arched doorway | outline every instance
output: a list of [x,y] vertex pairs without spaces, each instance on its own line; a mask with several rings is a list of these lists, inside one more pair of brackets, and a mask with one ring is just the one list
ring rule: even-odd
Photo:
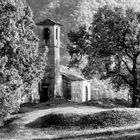
[[42,86],[42,91],[40,93],[40,102],[45,102],[49,100],[49,94],[48,96],[49,92],[49,85],[45,83],[42,83],[41,88]]
[[86,96],[86,101],[88,101],[88,87],[86,86],[85,88],[86,92],[85,90]]

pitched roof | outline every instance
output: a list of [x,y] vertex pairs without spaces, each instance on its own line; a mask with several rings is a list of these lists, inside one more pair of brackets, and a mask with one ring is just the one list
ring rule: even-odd
[[81,81],[86,80],[82,75],[80,72],[76,71],[76,69],[65,67],[67,66],[62,66],[61,64],[60,69],[61,76],[62,75],[66,77],[72,81]]
[[48,19],[41,21],[35,24],[38,25],[56,25],[63,26],[61,24],[52,20],[48,18]]

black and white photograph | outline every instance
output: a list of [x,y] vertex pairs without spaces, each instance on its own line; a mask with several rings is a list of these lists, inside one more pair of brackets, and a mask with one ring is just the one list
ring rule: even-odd
[[140,140],[140,0],[0,0],[0,140]]

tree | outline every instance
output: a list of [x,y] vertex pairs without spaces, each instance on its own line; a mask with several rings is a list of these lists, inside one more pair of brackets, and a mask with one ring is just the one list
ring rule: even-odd
[[38,40],[35,35],[33,29],[34,31],[35,26],[34,22],[32,19],[33,15],[31,10],[24,0],[23,1],[19,0],[0,0],[0,20],[1,18],[0,25],[0,112],[1,116],[4,116],[12,112],[19,107],[19,101],[21,97],[21,96],[24,92],[25,87],[29,87],[30,88],[33,82],[38,81],[42,78],[43,74],[46,64],[46,58],[45,53],[41,55],[39,54],[38,47]]
[[125,9],[116,7],[112,8],[106,6],[103,7],[98,9],[97,13],[94,15],[92,24],[89,31],[82,27],[76,32],[71,31],[68,35],[69,39],[71,43],[68,46],[68,50],[71,56],[71,64],[78,66],[84,55],[84,58],[87,62],[85,66],[82,70],[83,74],[89,78],[92,78],[94,74],[99,74],[101,79],[105,79],[109,78],[115,89],[119,90],[122,88],[128,88],[132,95],[132,107],[136,107],[137,101],[140,97],[140,58],[140,13],[136,12],[132,9],[128,8]]

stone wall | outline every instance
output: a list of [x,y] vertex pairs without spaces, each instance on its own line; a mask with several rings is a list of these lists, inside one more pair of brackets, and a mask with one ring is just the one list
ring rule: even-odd
[[62,77],[62,90],[63,98],[71,100],[71,82],[67,77],[63,76]]

